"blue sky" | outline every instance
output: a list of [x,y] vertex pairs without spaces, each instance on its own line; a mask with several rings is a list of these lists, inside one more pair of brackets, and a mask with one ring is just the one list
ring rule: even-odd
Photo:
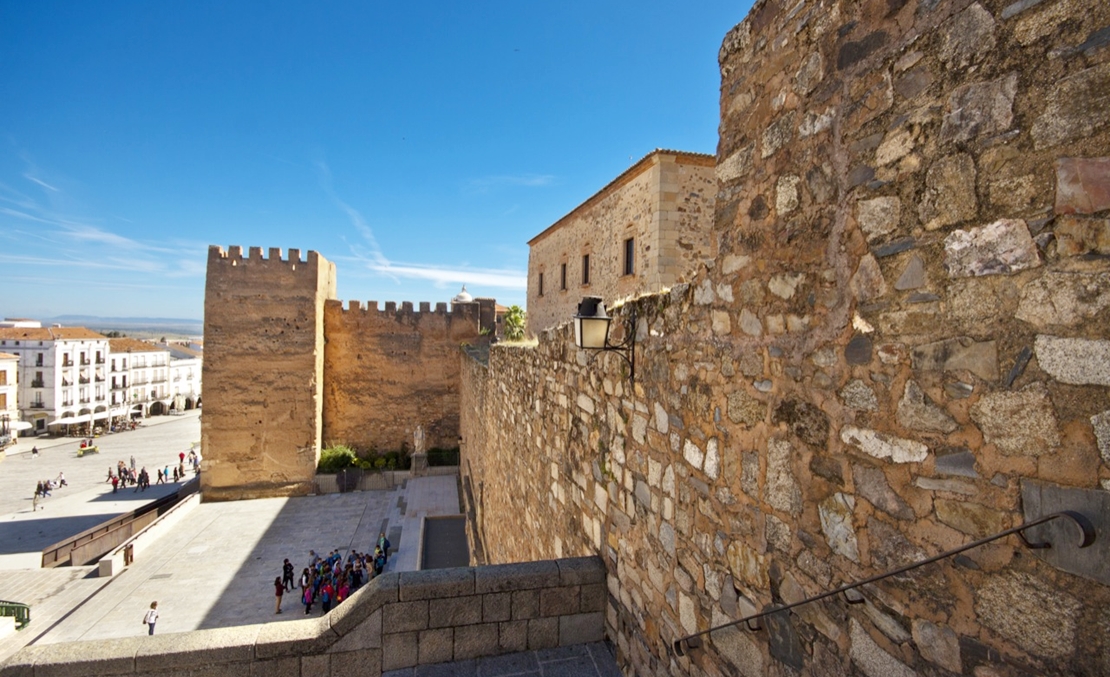
[[722,38],[748,12],[750,1],[630,2],[320,2],[0,2],[0,251],[0,316],[38,317],[75,314],[201,318],[208,244],[313,249],[337,263],[339,299],[446,302],[464,282],[472,294],[524,305],[527,241],[656,147],[714,153],[717,140],[719,76],[716,58]]

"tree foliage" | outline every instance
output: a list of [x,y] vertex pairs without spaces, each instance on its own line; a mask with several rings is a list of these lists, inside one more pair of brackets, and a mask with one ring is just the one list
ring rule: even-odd
[[507,340],[523,340],[525,333],[525,311],[517,305],[511,305],[503,317],[504,333]]

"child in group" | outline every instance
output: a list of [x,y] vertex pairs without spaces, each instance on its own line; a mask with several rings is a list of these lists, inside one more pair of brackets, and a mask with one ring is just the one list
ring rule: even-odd
[[281,577],[276,577],[274,582],[276,602],[275,611],[276,615],[282,613],[281,608],[281,603],[285,587],[282,581]]

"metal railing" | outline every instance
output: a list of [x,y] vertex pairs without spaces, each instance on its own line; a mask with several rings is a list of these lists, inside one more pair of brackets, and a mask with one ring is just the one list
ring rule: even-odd
[[742,624],[750,631],[762,630],[759,620],[765,617],[785,612],[795,608],[842,594],[849,604],[859,604],[865,601],[862,595],[851,597],[847,593],[863,586],[901,574],[981,546],[1016,533],[1028,549],[1049,549],[1052,544],[1045,542],[1030,543],[1024,536],[1023,531],[1063,517],[1070,519],[1079,527],[1081,539],[1078,548],[1084,548],[1093,544],[1096,538],[1096,529],[1092,521],[1080,512],[1065,510],[1048,515],[922,560],[806,598],[797,602],[773,608],[678,639],[672,645],[679,656],[687,655],[691,649],[701,648],[704,637],[714,632]]
[[30,606],[26,604],[8,601],[0,601],[0,617],[15,617],[16,630],[21,630],[27,626],[30,622]]
[[36,379],[31,381],[31,386],[34,388],[40,388],[44,387],[44,380],[42,379]]

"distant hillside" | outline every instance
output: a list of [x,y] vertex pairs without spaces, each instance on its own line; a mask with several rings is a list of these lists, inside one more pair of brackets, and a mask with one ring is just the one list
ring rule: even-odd
[[203,321],[177,318],[139,317],[104,317],[84,315],[63,315],[55,317],[41,319],[42,325],[60,324],[64,326],[82,326],[100,332],[118,331],[129,336],[137,338],[160,338],[164,336],[168,339],[177,339],[189,337],[200,337],[203,333]]

